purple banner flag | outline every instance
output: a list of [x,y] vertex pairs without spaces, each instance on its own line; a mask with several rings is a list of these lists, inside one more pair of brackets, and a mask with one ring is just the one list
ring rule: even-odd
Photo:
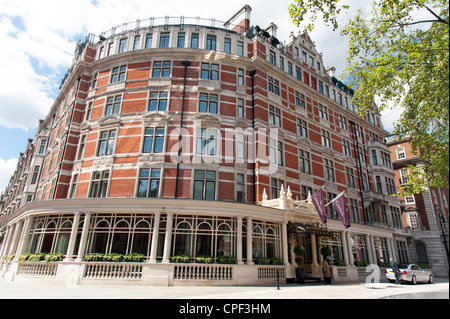
[[333,204],[335,209],[339,215],[343,224],[345,228],[349,228],[350,227],[349,214],[345,201],[344,193],[342,193],[339,197],[333,200],[332,204]]
[[312,201],[321,220],[324,225],[327,223],[327,216],[326,209],[324,204],[323,193],[322,188],[321,187],[313,196],[312,194]]

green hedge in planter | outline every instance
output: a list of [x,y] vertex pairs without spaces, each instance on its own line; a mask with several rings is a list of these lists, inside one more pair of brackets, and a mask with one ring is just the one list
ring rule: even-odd
[[63,259],[63,254],[57,253],[51,253],[53,254],[48,254],[44,256],[44,260],[47,262],[53,262],[62,261]]
[[218,256],[217,258],[217,262],[221,264],[236,264],[236,258],[232,256]]
[[363,261],[354,261],[355,266],[358,267],[367,267],[369,264],[369,262]]
[[28,257],[28,261],[34,262],[43,261],[46,255],[45,253],[35,253],[37,254],[32,254]]
[[255,259],[255,263],[258,264],[262,265],[266,265],[270,264],[270,261],[272,261],[268,258],[262,257],[258,257]]
[[171,257],[171,261],[175,263],[187,263],[189,262],[191,257],[186,255],[176,255]]
[[88,253],[90,254],[86,254],[84,258],[86,260],[84,261],[93,262],[99,262],[103,261],[104,254],[100,253]]
[[213,257],[208,255],[200,255],[195,257],[196,261],[200,263],[204,263],[208,264],[212,262],[213,261]]
[[31,255],[31,253],[25,253],[18,257],[18,261],[20,262],[24,262],[28,260]]
[[274,265],[283,265],[283,260],[280,258],[271,258],[271,264]]
[[109,254],[104,255],[103,260],[107,262],[121,262],[123,259],[123,254],[111,253]]
[[128,254],[123,256],[123,261],[126,262],[143,262],[145,258],[145,255],[137,253],[131,253],[133,254]]

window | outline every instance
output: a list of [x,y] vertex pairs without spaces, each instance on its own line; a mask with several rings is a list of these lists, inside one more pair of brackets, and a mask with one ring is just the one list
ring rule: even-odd
[[185,33],[178,33],[177,46],[177,48],[184,48],[185,44]]
[[268,91],[273,93],[277,95],[280,95],[279,81],[278,80],[274,80],[272,77],[268,77]]
[[372,155],[372,164],[374,165],[378,165],[378,161],[377,154],[376,150],[373,150],[371,151]]
[[201,70],[201,79],[212,80],[219,80],[219,65],[217,64],[202,63]]
[[237,117],[240,118],[245,118],[245,111],[244,100],[242,99],[238,99],[237,112]]
[[240,203],[245,203],[246,201],[246,194],[245,187],[246,189],[245,180],[245,175],[243,174],[237,174],[237,179],[236,177],[237,184],[236,197],[236,201]]
[[330,134],[328,131],[321,129],[321,139],[322,145],[327,147],[331,147],[331,143]]
[[359,212],[358,201],[355,199],[351,199],[350,197],[349,201],[349,205],[351,213],[350,219],[351,217],[351,222],[359,223],[360,221],[360,216]]
[[328,111],[327,107],[320,104],[319,105],[318,107],[319,111],[319,117],[325,120],[328,120]]
[[148,111],[165,111],[167,110],[168,92],[151,92],[148,107]]
[[169,47],[170,39],[170,33],[166,32],[165,33],[161,33],[160,38],[160,48],[167,48]]
[[74,175],[73,175],[70,188],[70,192],[68,196],[68,198],[75,198],[76,194],[76,191],[78,179],[78,175],[76,174]]
[[207,35],[206,49],[209,50],[216,50],[216,36],[214,35]]
[[405,199],[406,204],[414,204],[415,202],[415,200],[414,195],[407,195],[406,194]]
[[319,93],[324,94],[323,82],[322,81],[318,81],[318,89]]
[[311,166],[310,153],[306,151],[302,150],[299,150],[299,168],[301,173],[307,174],[311,174]]
[[199,34],[197,33],[192,33],[191,38],[191,48],[198,49],[199,39]]
[[409,183],[410,178],[408,170],[408,168],[404,167],[400,169],[400,183],[401,185],[405,185]]
[[93,102],[89,102],[87,106],[85,117],[85,119],[86,121],[91,119],[93,104]]
[[137,197],[155,198],[159,197],[160,181],[161,173],[161,169],[141,169],[139,175],[138,189],[137,193]]
[[281,185],[283,185],[283,181],[275,178],[271,178],[270,180],[271,192],[271,199],[274,199],[280,197]]
[[345,130],[348,130],[347,120],[345,116],[339,115],[339,117],[340,127]]
[[346,172],[347,186],[353,188],[355,188],[356,187],[354,175],[354,170],[352,168],[348,167],[345,168]]
[[236,158],[240,160],[243,160],[245,157],[245,143],[244,134],[236,134]]
[[110,43],[109,43],[108,47],[107,56],[111,56],[109,55],[113,54],[114,43],[112,42]]
[[314,58],[310,56],[310,65],[313,67],[315,67],[315,63]]
[[396,149],[397,157],[397,159],[400,159],[398,160],[406,158],[405,149],[402,147],[400,147]]
[[313,193],[313,189],[310,187],[302,185],[301,188],[301,200],[307,200],[309,196],[309,195]]
[[343,154],[347,156],[351,156],[351,151],[350,142],[346,140],[343,139],[342,141],[343,153]]
[[269,56],[269,61],[271,64],[276,66],[276,56],[274,52],[272,51],[270,51]]
[[380,151],[381,155],[382,161],[383,166],[390,168],[392,168],[391,160],[390,158],[390,154],[382,151]]
[[301,119],[297,119],[297,135],[303,137],[308,138],[308,127],[307,122]]
[[80,141],[78,150],[77,157],[76,159],[79,160],[83,157],[84,153],[85,145],[86,145],[87,135],[85,134],[80,137]]
[[89,196],[91,198],[102,198],[106,197],[107,187],[108,189],[109,178],[110,172],[108,171],[104,171],[102,172],[95,172],[93,173],[93,177],[91,183],[91,188]]
[[391,216],[392,214],[393,225],[395,228],[399,228],[399,229],[403,228],[402,226],[402,222],[401,213],[400,209],[397,207],[390,206]]
[[238,77],[237,79],[238,85],[245,85],[245,71],[242,69],[238,69]]
[[122,53],[126,51],[127,45],[127,39],[125,38],[126,39],[121,39],[119,45],[119,53]]
[[144,134],[144,139],[143,152],[146,153],[162,153],[163,151],[164,144],[165,128],[155,127],[157,128],[146,128]]
[[388,195],[395,195],[396,193],[396,188],[394,180],[390,178],[386,177],[385,178],[386,187]]
[[98,83],[98,73],[96,73],[93,77],[92,85],[91,86],[92,88],[96,88]]
[[152,48],[152,41],[153,35],[151,34],[147,34],[146,36],[145,49],[149,49]]
[[273,107],[274,106],[269,106],[269,124],[274,125],[281,127],[281,113],[280,109]]
[[114,114],[118,114],[120,113],[122,98],[121,96],[117,96],[115,97],[108,97],[105,109],[105,113],[104,115],[106,116]]
[[212,155],[217,155],[217,147],[218,133],[216,129],[199,129],[198,128],[197,133],[196,154],[209,155],[214,156]]
[[42,140],[40,146],[38,154],[44,154],[44,152],[46,148],[47,140],[43,139],[45,140]]
[[297,80],[302,81],[302,76],[301,69],[297,67],[296,68],[296,76]]
[[288,74],[292,76],[293,74],[293,67],[291,62],[288,62]]
[[137,50],[140,49],[141,36],[140,35],[136,35],[134,39],[133,50]]
[[377,190],[378,193],[383,194],[383,190],[382,186],[381,177],[379,176],[375,176],[376,180],[376,184]]
[[237,41],[237,54],[240,56],[244,56],[244,46],[242,41]]
[[155,61],[153,65],[153,70],[152,77],[155,78],[165,78],[170,77],[171,67],[171,62],[169,61]]
[[280,166],[283,166],[283,143],[272,139],[270,139],[269,146],[269,153],[270,161],[272,164],[276,164]]
[[302,56],[304,61],[307,62],[307,53],[304,51],[302,51]]
[[229,38],[225,38],[224,41],[224,52],[227,53],[231,53],[231,39]]
[[40,166],[35,166],[34,169],[31,181],[31,185],[37,184],[36,183],[39,173],[40,169]]
[[215,200],[216,171],[195,170],[194,175],[194,199],[203,200]]
[[111,79],[110,83],[116,83],[125,81],[127,66],[122,66],[120,67],[112,68]]
[[205,94],[201,93],[200,95],[199,106],[199,112],[204,113],[208,113],[217,114],[218,112],[218,95],[212,94]]
[[104,131],[100,133],[99,144],[97,152],[97,156],[102,156],[109,155],[113,154],[116,135],[116,131],[115,130],[112,130],[108,131]]
[[335,182],[334,169],[334,163],[332,160],[324,159],[324,165],[325,179],[332,182]]
[[284,57],[281,57],[280,55],[280,63],[279,68],[284,71]]

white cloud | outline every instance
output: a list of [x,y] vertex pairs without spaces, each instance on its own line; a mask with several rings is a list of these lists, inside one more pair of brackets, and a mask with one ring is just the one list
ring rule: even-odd
[[8,184],[10,179],[16,168],[18,159],[11,159],[5,160],[1,158],[0,159],[0,194],[4,191]]

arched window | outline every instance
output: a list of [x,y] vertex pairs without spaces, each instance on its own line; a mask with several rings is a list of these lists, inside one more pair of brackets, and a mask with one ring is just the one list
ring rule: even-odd
[[65,255],[67,252],[67,250],[70,238],[72,226],[72,222],[69,220],[65,220],[67,221],[64,221],[60,228],[55,247],[54,252],[55,253],[60,253]]
[[128,222],[124,220],[120,220],[120,221],[116,223],[113,233],[113,238],[111,250],[111,253],[126,254],[127,254],[128,241],[129,237],[130,230],[130,226]]
[[206,222],[203,222],[198,225],[197,231],[196,242],[196,256],[205,255],[211,256],[212,255],[212,237],[212,229],[211,224],[210,224]]
[[134,231],[132,250],[131,253],[136,253],[143,254],[147,256],[151,253],[149,253],[151,226],[149,222],[145,220],[143,220],[138,222],[135,226]]
[[92,243],[92,247],[91,252],[94,253],[106,253],[106,249],[108,241],[110,227],[109,223],[105,220],[100,220],[96,225],[94,231],[94,235]]

